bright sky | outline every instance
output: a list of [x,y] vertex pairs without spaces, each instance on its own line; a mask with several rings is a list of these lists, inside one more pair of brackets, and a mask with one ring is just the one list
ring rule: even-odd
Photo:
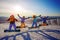
[[36,15],[40,15],[41,13],[41,15],[52,16],[60,16],[60,0],[0,0],[0,16],[11,16],[9,15],[14,14],[16,17],[17,15],[16,14],[20,14],[21,16],[25,15],[23,16],[30,16],[34,14]]

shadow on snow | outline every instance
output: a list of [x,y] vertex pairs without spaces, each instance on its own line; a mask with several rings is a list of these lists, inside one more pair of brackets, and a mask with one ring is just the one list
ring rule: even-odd
[[[24,40],[31,40],[30,34],[27,32],[34,32],[38,34],[43,36],[44,38],[52,40],[60,40],[56,38],[51,36],[46,33],[45,32],[50,32],[60,33],[60,31],[58,30],[52,30],[46,29],[48,30],[44,30],[46,31],[44,32],[41,30],[33,30],[26,32],[19,33],[15,35],[7,36],[4,37],[0,39],[1,40],[5,39],[6,40],[7,40],[11,37],[13,37],[13,40],[16,40],[16,36],[17,36],[21,35]],[[26,35],[23,34],[26,33]],[[39,32],[40,32],[40,33],[39,34]],[[43,34],[40,34],[41,33]]]

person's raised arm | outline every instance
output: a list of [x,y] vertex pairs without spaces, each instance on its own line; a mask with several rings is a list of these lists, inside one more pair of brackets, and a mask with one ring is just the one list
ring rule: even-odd
[[42,16],[40,15],[39,16],[42,20]]
[[20,19],[21,17],[21,19],[23,18],[18,15],[20,14],[17,14]]
[[33,17],[29,17],[27,18],[31,18]]
[[41,15],[38,15],[38,17],[41,17]]
[[50,16],[45,17],[48,18]]
[[24,18],[26,19],[33,18],[31,17],[26,17],[28,18]]
[[46,18],[47,20],[49,16],[47,16]]
[[24,19],[28,19],[30,18],[26,18]]

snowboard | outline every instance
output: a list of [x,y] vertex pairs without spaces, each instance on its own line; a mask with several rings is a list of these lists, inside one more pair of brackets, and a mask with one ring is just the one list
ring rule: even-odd
[[4,30],[4,32],[20,32],[20,30],[6,30],[8,29]]
[[24,27],[18,26],[15,28],[26,28],[26,26]]

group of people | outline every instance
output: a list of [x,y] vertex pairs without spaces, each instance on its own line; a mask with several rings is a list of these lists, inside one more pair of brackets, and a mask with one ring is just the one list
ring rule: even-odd
[[[25,18],[25,16],[22,17],[18,14],[17,14],[20,19],[21,19],[21,23],[20,27],[23,28],[25,28],[26,27],[25,22],[26,19],[32,18],[33,19],[32,24],[31,28],[32,27],[37,27],[37,18],[40,17],[43,22],[42,26],[43,25],[47,25],[46,20],[48,17],[49,16],[45,17],[41,17],[41,15],[38,16],[34,15],[31,17]],[[7,21],[10,21],[9,30],[11,30],[12,26],[13,26],[16,31],[16,26],[15,21],[19,21],[13,16],[15,15],[11,15]]]

